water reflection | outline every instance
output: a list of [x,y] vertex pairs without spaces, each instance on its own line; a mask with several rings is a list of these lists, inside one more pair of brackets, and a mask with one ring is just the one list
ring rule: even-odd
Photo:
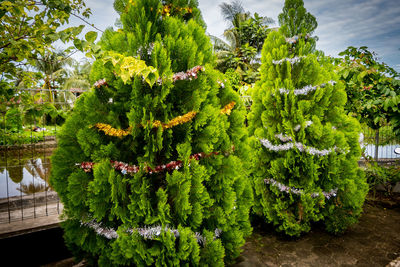
[[16,151],[8,151],[6,155],[6,151],[1,151],[0,170],[0,198],[4,198],[23,195],[28,195],[40,192],[49,191],[51,190],[48,182],[51,168],[50,157],[53,150],[49,149],[44,151],[26,151],[22,150]]

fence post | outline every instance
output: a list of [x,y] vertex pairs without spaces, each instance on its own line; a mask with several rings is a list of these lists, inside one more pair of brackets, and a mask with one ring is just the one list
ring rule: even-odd
[[378,157],[379,141],[379,127],[375,132],[375,156],[374,154],[375,161],[378,161]]

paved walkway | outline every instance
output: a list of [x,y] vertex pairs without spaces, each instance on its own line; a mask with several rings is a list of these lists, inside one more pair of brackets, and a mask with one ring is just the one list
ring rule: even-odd
[[[255,225],[253,234],[247,241],[244,247],[244,251],[239,258],[235,267],[252,266],[369,266],[386,266],[400,256],[400,208],[387,209],[379,206],[373,206],[367,203],[364,207],[364,213],[360,219],[359,223],[351,228],[343,236],[332,236],[325,232],[323,228],[315,228],[309,233],[299,238],[291,239],[275,233],[269,229],[269,226],[262,224]],[[400,267],[400,261],[397,261],[397,267]]]
[[8,199],[0,199],[0,239],[47,229],[57,227],[59,222],[60,222],[59,215],[62,211],[63,207],[62,203],[59,202],[57,194],[54,192],[43,192],[35,194],[35,198],[31,195],[20,197],[15,197]]

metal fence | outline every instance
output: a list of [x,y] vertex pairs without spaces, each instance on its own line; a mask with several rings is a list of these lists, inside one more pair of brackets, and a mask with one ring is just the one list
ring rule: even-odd
[[383,127],[377,131],[371,129],[367,127],[363,127],[364,140],[362,146],[364,150],[364,155],[370,157],[375,158],[379,161],[396,160],[400,160],[400,155],[394,153],[395,148],[400,147],[400,141],[393,133],[390,127]]
[[[57,194],[51,187],[49,182],[51,167],[50,157],[57,144],[56,136],[59,125],[57,125],[57,117],[55,120],[49,119],[49,114],[44,114],[29,120],[25,118],[23,112],[7,112],[0,115],[0,223],[6,223],[44,216],[59,214],[62,210],[62,205]],[[52,90],[54,101],[50,102],[40,98],[35,104],[40,107],[50,103],[59,108],[72,107],[75,99],[83,91],[59,90]],[[42,93],[46,89],[22,89],[22,91],[30,91],[30,94],[34,95]],[[24,103],[14,103],[14,107],[20,110],[25,110]],[[71,96],[71,92],[73,97],[66,97]]]
[[10,133],[16,135],[11,141],[6,139],[8,134],[5,122],[5,116],[3,116],[3,126],[4,132],[2,145],[0,145],[0,204],[0,223],[9,222],[60,213],[60,204],[58,196],[52,189],[49,184],[50,171],[51,169],[50,158],[52,151],[56,145],[56,136],[57,126],[53,126],[55,130],[49,135],[45,129],[49,125],[42,124],[36,128],[32,127],[27,131],[30,140],[27,145],[27,140],[23,135],[27,133]]

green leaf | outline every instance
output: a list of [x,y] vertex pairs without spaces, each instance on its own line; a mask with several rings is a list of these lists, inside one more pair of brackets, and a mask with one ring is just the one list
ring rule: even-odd
[[75,36],[79,35],[82,31],[84,27],[84,25],[81,25],[77,27],[72,27],[72,35]]
[[54,34],[48,34],[47,37],[49,37],[53,42],[59,39],[59,35],[56,33],[52,33]]
[[97,39],[98,33],[93,31],[90,31],[86,33],[85,37],[86,41],[92,43]]
[[348,78],[349,74],[349,70],[345,70],[343,74],[343,78],[346,79]]
[[82,41],[80,39],[76,39],[73,41],[74,45],[78,50],[83,51]]

